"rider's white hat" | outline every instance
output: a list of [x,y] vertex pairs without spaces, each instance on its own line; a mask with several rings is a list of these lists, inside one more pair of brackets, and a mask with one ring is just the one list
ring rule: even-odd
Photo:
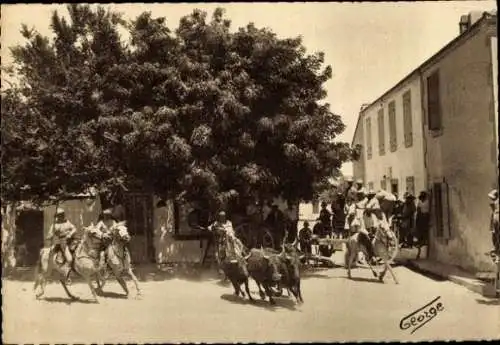
[[57,208],[55,214],[57,215],[61,215],[65,214],[65,210],[62,208]]
[[112,213],[111,209],[106,209],[103,211],[103,215],[112,215]]

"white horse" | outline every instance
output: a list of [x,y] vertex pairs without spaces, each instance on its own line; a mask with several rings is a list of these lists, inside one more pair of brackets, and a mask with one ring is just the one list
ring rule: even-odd
[[[381,273],[377,273],[367,259],[367,263],[375,277],[382,281],[387,271],[390,272],[397,285],[398,281],[392,269],[391,264],[397,254],[398,247],[397,238],[391,228],[390,224],[392,220],[392,216],[388,222],[384,214],[382,214],[381,219],[378,219],[374,239],[373,237],[372,243],[375,255],[383,260],[384,269]],[[366,248],[360,241],[359,237],[361,233],[357,232],[349,237],[346,243],[345,264],[346,268],[348,271],[348,277],[351,278],[351,269],[357,257],[359,252],[363,252],[367,258],[368,257]],[[364,224],[363,220],[359,218],[359,212],[355,219],[355,226],[360,227],[357,229],[364,229]],[[376,217],[374,214],[372,217]]]

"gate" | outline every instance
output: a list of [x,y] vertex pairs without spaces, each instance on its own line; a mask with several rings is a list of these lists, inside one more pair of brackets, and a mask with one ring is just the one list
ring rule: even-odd
[[125,212],[128,230],[131,236],[130,247],[131,257],[133,263],[150,263],[155,261],[155,253],[153,241],[153,199],[150,194],[142,193],[127,193],[124,199],[125,208]]

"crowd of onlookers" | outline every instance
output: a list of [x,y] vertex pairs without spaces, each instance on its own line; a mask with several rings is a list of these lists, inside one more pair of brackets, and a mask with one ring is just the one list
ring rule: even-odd
[[[356,209],[361,207],[368,209],[374,206],[382,210],[387,216],[392,218],[393,229],[397,232],[401,246],[409,248],[426,244],[430,218],[429,213],[429,194],[423,190],[417,197],[408,192],[401,197],[394,193],[393,194],[383,191],[376,192],[365,188],[362,180],[355,181],[348,179],[344,189],[338,192],[333,200],[330,200],[330,208],[325,200],[321,204],[321,211],[312,229],[308,221],[304,221],[304,226],[299,232],[300,246],[310,253],[313,238],[323,238],[328,237],[345,238],[351,235],[353,219],[350,218],[356,211],[350,212],[350,208]],[[384,205],[386,200],[391,200],[389,208]]]

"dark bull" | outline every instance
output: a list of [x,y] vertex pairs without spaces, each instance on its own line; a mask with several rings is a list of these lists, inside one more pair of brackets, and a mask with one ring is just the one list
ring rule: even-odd
[[[271,287],[279,283],[282,277],[280,273],[280,261],[277,255],[269,254],[264,249],[252,249],[248,255],[245,258],[247,262],[247,268],[250,276],[254,279],[258,286],[260,295],[263,300],[267,294],[270,304],[275,304]],[[263,286],[265,293],[261,290]]]

